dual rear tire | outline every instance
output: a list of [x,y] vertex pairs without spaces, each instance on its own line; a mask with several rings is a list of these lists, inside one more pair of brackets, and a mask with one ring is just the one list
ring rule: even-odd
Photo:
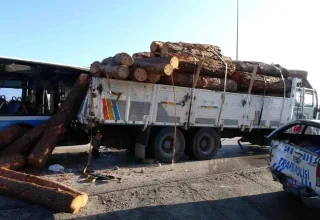
[[[187,138],[187,144],[184,136],[182,132],[178,129],[176,131],[176,139],[175,146],[174,161],[178,161],[183,156],[184,152],[193,159],[200,160],[209,160],[215,157],[220,147],[220,137],[214,129],[208,128],[203,128],[193,132],[186,134]],[[173,141],[174,133],[174,128],[168,127],[162,129],[156,134],[152,144],[153,156],[160,161],[166,163],[172,163],[174,139]]]

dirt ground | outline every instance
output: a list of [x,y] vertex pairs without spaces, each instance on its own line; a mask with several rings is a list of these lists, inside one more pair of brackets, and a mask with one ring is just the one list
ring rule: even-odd
[[0,196],[0,219],[111,219],[245,219],[300,219],[304,218],[313,219],[319,216],[319,212],[308,208],[298,200],[289,196],[284,192],[278,182],[274,182],[267,167],[268,163],[268,148],[249,146],[242,150],[235,144],[235,140],[226,140],[223,147],[215,159],[207,161],[191,161],[186,157],[181,162],[174,164],[173,169],[171,164],[161,164],[156,161],[150,161],[146,164],[124,151],[118,151],[106,149],[104,155],[98,159],[93,159],[90,168],[96,172],[121,178],[107,181],[97,180],[93,182],[87,181],[82,173],[87,161],[86,146],[71,148],[58,148],[48,164],[61,164],[66,168],[65,173],[52,173],[45,169],[40,171],[28,170],[24,171],[46,177],[66,184],[89,194],[89,201],[86,207],[82,209],[75,215],[64,213],[55,213],[45,208],[7,197]]

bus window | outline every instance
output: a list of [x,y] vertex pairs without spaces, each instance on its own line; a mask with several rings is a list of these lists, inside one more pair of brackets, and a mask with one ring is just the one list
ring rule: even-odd
[[304,102],[304,107],[313,107],[313,95],[312,91],[305,90],[307,91],[305,91]]

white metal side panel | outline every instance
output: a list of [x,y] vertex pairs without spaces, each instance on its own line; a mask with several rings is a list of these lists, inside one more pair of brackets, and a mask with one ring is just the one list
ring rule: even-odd
[[196,99],[193,104],[195,107],[194,115],[192,123],[196,126],[203,126],[214,127],[216,123],[217,117],[218,119],[219,110],[221,103],[221,92],[210,91],[206,90],[198,90],[198,92],[196,95]]
[[243,121],[242,117],[243,109],[242,101],[243,97],[243,94],[230,93],[226,93],[225,96],[225,101],[221,117],[222,121],[220,122],[222,123],[224,127],[240,127]]
[[157,107],[153,114],[155,114],[156,118],[155,123],[160,124],[173,125],[175,118],[175,101],[176,103],[176,120],[177,124],[183,125],[187,120],[187,113],[190,105],[186,105],[186,101],[189,99],[191,92],[191,88],[175,87],[175,100],[174,98],[174,94],[172,86],[162,85],[158,85],[157,98]]

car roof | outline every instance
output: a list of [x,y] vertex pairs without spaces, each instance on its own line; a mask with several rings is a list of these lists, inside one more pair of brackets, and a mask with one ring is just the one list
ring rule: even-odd
[[267,138],[269,138],[268,139],[273,137],[277,134],[283,132],[289,128],[295,125],[303,125],[310,126],[318,128],[320,128],[320,120],[301,119],[299,119],[287,123],[279,127],[269,134]]

